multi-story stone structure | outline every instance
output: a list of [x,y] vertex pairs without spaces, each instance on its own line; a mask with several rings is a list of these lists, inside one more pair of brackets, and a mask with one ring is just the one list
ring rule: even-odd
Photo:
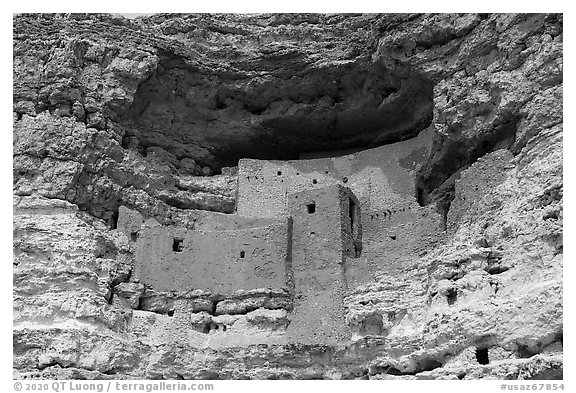
[[[414,179],[415,168],[430,150],[429,137],[425,131],[420,137],[404,142],[342,156],[313,158],[291,161],[270,161],[243,159],[239,161],[236,214],[212,213],[215,225],[205,224],[192,228],[169,227],[145,224],[129,215],[125,209],[120,210],[119,226],[129,232],[137,250],[134,277],[153,292],[172,294],[175,300],[173,315],[163,316],[161,324],[146,322],[144,328],[135,322],[135,330],[146,336],[187,342],[191,345],[219,346],[265,343],[339,344],[348,341],[354,334],[347,325],[344,298],[349,291],[373,280],[374,274],[401,268],[403,262],[431,246],[442,231],[442,218],[436,211],[418,205]],[[257,311],[283,313],[282,322],[266,333],[250,331],[249,325],[237,323],[239,317]],[[217,335],[206,340],[206,335],[217,331]]]

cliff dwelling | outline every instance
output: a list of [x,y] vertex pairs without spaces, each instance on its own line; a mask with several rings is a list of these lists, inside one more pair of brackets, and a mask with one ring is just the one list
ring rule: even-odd
[[[148,336],[157,337],[156,329],[164,330],[163,340],[187,341],[194,346],[236,346],[238,338],[249,344],[290,343],[337,345],[346,343],[354,337],[366,336],[367,329],[361,325],[354,329],[347,325],[344,298],[359,286],[375,280],[375,274],[397,269],[419,253],[434,246],[442,236],[442,217],[433,207],[421,207],[416,200],[414,169],[430,148],[430,131],[424,131],[418,137],[408,141],[338,156],[284,161],[240,159],[237,171],[237,201],[232,214],[209,213],[202,223],[186,227],[164,226],[152,221],[144,223],[141,217],[125,208],[119,210],[118,229],[132,234],[138,226],[133,279],[152,291],[172,294],[176,300],[172,317],[157,327],[146,319],[133,319],[133,331],[145,331]],[[258,335],[238,324],[227,325],[224,317],[256,310],[285,311],[286,321],[283,327]],[[224,307],[243,298],[259,299],[240,311]],[[201,315],[203,323],[191,323]],[[414,160],[406,165],[406,156]],[[213,323],[224,328],[214,330]]]
[[13,14],[13,374],[15,379],[453,379],[561,379],[563,375],[563,15],[506,13],[411,14],[156,14],[127,18],[119,14],[19,14]]

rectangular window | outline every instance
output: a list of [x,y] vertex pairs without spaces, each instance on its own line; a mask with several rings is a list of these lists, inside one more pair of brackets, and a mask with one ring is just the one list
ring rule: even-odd
[[315,213],[316,209],[316,207],[315,203],[310,203],[312,204],[308,204],[307,207],[308,214],[312,214]]
[[182,252],[183,248],[183,239],[179,238],[174,238],[173,240],[173,244],[172,248],[174,252]]

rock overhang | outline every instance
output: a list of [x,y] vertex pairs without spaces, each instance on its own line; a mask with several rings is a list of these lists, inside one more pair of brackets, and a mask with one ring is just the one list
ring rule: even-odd
[[429,125],[433,116],[433,81],[407,63],[394,59],[372,58],[373,43],[368,38],[355,54],[344,50],[350,43],[350,38],[323,35],[315,42],[298,42],[299,37],[283,36],[273,45],[263,38],[278,35],[277,28],[268,26],[266,31],[253,35],[242,35],[240,45],[227,36],[222,39],[231,41],[223,49],[210,55],[218,57],[219,67],[212,66],[215,59],[197,55],[202,46],[210,43],[208,39],[184,40],[187,51],[169,47],[157,48],[158,66],[148,79],[140,84],[132,104],[120,118],[128,136],[135,136],[142,147],[160,146],[179,158],[191,157],[217,171],[223,166],[235,166],[240,158],[281,159],[294,159],[309,151],[370,148],[411,138]]

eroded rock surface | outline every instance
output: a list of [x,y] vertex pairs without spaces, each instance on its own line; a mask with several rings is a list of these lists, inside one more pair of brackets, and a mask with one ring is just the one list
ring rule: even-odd
[[[16,378],[272,378],[555,379],[562,378],[562,266],[563,244],[562,112],[562,15],[516,14],[410,15],[159,15],[133,20],[107,15],[17,15],[14,20],[14,366]],[[434,146],[423,165],[411,168],[409,156],[403,164],[415,174],[414,199],[431,210],[436,206],[445,218],[445,231],[417,256],[356,285],[345,297],[345,320],[354,337],[343,346],[285,344],[283,334],[290,320],[284,296],[257,290],[226,299],[201,291],[185,294],[195,313],[187,323],[197,330],[194,347],[167,340],[169,322],[183,298],[178,294],[155,291],[132,279],[137,228],[164,225],[220,230],[236,207],[238,158],[293,159],[308,152],[341,149],[360,150],[413,138],[426,128],[434,132]],[[252,344],[259,337],[270,341],[267,346]],[[234,331],[243,332],[233,341],[225,338]],[[133,228],[117,218],[129,215]]]

